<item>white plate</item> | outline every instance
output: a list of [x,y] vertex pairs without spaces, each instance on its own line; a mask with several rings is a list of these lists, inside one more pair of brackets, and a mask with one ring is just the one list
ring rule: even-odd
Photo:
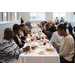
[[37,52],[37,53],[43,55],[47,53],[43,52],[45,53],[38,53],[41,51]]

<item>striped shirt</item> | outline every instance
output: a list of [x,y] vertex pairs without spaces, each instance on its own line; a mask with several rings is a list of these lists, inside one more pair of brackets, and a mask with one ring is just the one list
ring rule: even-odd
[[0,52],[1,52],[7,55],[7,56],[14,57],[18,56],[24,51],[22,50],[18,47],[18,45],[12,40],[14,39],[8,40],[10,41],[2,39],[0,42]]

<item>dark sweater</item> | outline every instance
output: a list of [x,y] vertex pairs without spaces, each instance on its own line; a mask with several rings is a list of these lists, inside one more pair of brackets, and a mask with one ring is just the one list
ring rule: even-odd
[[[14,37],[13,38],[17,45],[21,48],[24,46],[25,43],[21,39],[19,35],[14,35]],[[18,40],[20,39],[21,41]],[[17,38],[17,36],[19,37]],[[18,39],[19,38],[19,39]]]
[[73,29],[71,25],[68,27],[68,29],[70,34],[72,35],[73,33],[72,34],[72,29]]

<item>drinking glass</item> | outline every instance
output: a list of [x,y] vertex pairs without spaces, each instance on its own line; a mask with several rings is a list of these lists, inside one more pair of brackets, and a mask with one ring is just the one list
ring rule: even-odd
[[31,39],[32,43],[34,40],[32,37]]

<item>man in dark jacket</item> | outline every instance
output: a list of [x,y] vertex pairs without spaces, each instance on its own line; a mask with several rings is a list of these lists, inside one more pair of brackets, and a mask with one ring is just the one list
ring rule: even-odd
[[72,29],[73,29],[70,22],[69,24],[68,22],[69,27],[68,28],[69,32],[73,37],[73,34]]

